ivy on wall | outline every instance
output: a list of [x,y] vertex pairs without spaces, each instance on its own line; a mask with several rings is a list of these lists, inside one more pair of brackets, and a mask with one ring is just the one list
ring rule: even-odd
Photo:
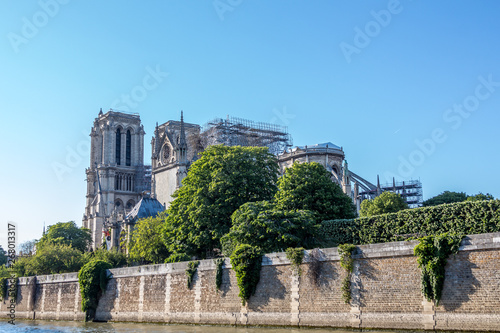
[[187,276],[187,286],[190,290],[191,289],[194,275],[196,272],[199,265],[199,261],[189,261],[185,272]]
[[352,244],[343,244],[338,246],[338,250],[340,258],[340,265],[347,273],[342,282],[341,288],[342,294],[342,298],[347,305],[350,302],[352,297],[351,294],[351,276],[353,271],[354,265],[354,259],[352,258],[352,254],[356,248],[356,246]]
[[308,257],[309,264],[308,271],[308,275],[311,282],[315,285],[319,285],[319,280],[321,273],[321,261],[322,253],[320,249],[319,248],[315,248],[309,252]]
[[11,278],[9,282],[10,282],[9,289],[9,298],[11,298],[16,302],[17,302],[18,290],[18,283],[19,279],[16,275],[16,277]]
[[300,276],[301,275],[301,271],[300,266],[302,263],[304,256],[304,250],[303,246],[298,248],[287,248],[286,251],[286,258],[290,261],[292,269]]
[[83,266],[78,273],[78,277],[82,301],[81,304],[81,309],[86,313],[85,320],[88,321],[94,319],[95,311],[97,308],[99,298],[106,289],[107,284],[109,280],[107,270],[111,268],[111,264],[101,260],[92,260]]
[[218,258],[213,260],[216,266],[216,280],[215,278],[216,285],[216,289],[219,290],[222,284],[223,268],[224,262],[224,258]]
[[5,299],[7,295],[7,285],[8,277],[1,277],[0,280],[0,301],[6,300]]
[[262,263],[262,252],[260,248],[246,244],[239,244],[230,257],[232,267],[236,274],[237,282],[239,289],[239,296],[242,300],[242,304],[245,305],[247,300],[254,294],[258,283],[260,279],[260,274]]
[[456,254],[464,236],[445,233],[435,236],[427,236],[419,239],[420,243],[414,249],[414,253],[417,257],[418,266],[421,270],[421,291],[428,301],[435,301],[437,306],[441,298],[445,275],[445,268],[447,260],[450,254]]

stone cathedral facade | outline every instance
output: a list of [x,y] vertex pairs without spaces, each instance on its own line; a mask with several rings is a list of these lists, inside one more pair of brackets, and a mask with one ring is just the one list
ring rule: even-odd
[[284,127],[236,118],[216,119],[208,123],[203,130],[200,125],[184,122],[182,111],[180,121],[170,120],[160,125],[156,124],[151,143],[151,166],[144,166],[144,129],[138,114],[130,114],[111,110],[104,114],[101,109],[90,132],[91,140],[90,167],[86,169],[87,185],[86,205],[82,225],[92,231],[93,248],[100,247],[105,239],[108,247],[117,247],[121,233],[125,231],[129,238],[136,221],[140,218],[154,215],[170,206],[174,192],[180,188],[182,180],[186,177],[190,165],[198,158],[198,154],[210,145],[217,144],[251,146],[267,146],[277,157],[281,176],[293,163],[318,162],[330,173],[332,181],[339,184],[345,194],[351,198],[359,211],[361,200],[372,198],[387,190],[401,194],[409,204],[418,204],[422,199],[420,182],[396,184],[393,179],[393,186],[387,187],[372,184],[348,169],[343,148],[330,142],[308,146],[296,146],[292,148],[291,138]]
[[127,211],[131,210],[141,198],[142,191],[147,189],[147,183],[145,184],[146,169],[144,165],[144,129],[139,116],[111,111],[103,114],[102,109],[95,120],[90,134],[91,138],[90,167],[86,169],[87,191],[85,212],[83,218],[83,227],[91,230],[94,248],[101,246],[103,230],[107,221],[113,214],[123,218]]

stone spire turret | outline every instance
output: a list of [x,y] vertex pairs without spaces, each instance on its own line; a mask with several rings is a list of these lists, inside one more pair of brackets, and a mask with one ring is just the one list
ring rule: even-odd
[[182,163],[186,163],[187,161],[187,144],[185,132],[185,127],[183,117],[183,112],[181,109],[180,135],[179,138],[178,146],[179,152],[179,162]]

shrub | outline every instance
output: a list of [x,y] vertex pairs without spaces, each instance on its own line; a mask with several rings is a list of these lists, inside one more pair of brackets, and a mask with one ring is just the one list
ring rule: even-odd
[[331,243],[341,244],[346,243],[361,244],[380,243],[404,240],[409,235],[436,235],[448,232],[454,234],[474,234],[500,232],[500,200],[489,200],[487,201],[470,201],[404,210],[399,212],[349,220],[331,220],[322,222],[322,231]]

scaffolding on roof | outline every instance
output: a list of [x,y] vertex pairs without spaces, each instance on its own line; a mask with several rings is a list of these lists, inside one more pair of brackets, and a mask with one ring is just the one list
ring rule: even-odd
[[229,146],[264,146],[268,147],[270,152],[276,155],[282,152],[286,149],[292,146],[292,138],[288,133],[286,127],[274,124],[261,122],[256,122],[249,120],[228,116],[225,120],[221,118],[217,118],[209,122],[203,126],[202,135],[205,146],[221,144]]
[[[406,201],[410,208],[414,208],[422,206],[423,199],[422,184],[419,180],[410,180],[408,181],[401,181],[385,184],[380,186],[380,193],[382,192],[389,191],[395,193],[400,194],[402,198]],[[373,185],[368,189],[363,190],[359,193],[362,199],[374,199],[377,195],[377,188]]]

